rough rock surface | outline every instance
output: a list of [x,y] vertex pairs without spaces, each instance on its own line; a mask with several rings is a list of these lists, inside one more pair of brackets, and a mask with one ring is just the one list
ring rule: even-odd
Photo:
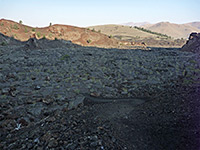
[[24,47],[23,49],[27,50],[42,49],[54,48],[69,47],[78,47],[78,45],[74,44],[73,45],[71,41],[59,40],[49,40],[45,38],[39,39],[39,40],[35,38],[30,38],[28,41],[24,42],[22,43],[24,43]]
[[[148,51],[139,50],[106,49],[91,47],[82,47],[74,45],[65,45],[61,47],[45,47],[43,42],[43,49],[24,50],[24,42],[20,45],[14,45],[0,46],[0,149],[10,150],[15,149],[46,149],[58,149],[81,150],[90,149],[105,150],[110,149],[147,150],[174,149],[187,150],[191,149],[196,150],[200,147],[199,142],[200,113],[199,96],[200,91],[199,80],[200,73],[199,54],[188,52],[183,52],[178,49],[169,49],[159,48]],[[90,99],[86,94],[94,97],[108,99],[112,98],[117,100],[110,103],[102,103],[96,104],[84,103],[84,100]],[[116,102],[119,98],[133,99],[136,97],[148,97],[150,101],[142,103]]]
[[191,33],[187,42],[182,48],[182,51],[187,51],[196,53],[200,53],[200,33]]
[[1,46],[12,45],[17,45],[21,44],[21,42],[11,37],[5,36],[4,34],[0,33],[0,44]]

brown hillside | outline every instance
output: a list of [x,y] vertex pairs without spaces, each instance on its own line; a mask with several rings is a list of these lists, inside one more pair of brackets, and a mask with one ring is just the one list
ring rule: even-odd
[[158,35],[143,31],[133,27],[122,25],[100,25],[96,26],[92,26],[88,28],[91,30],[94,30],[100,32],[109,36],[113,36],[115,38],[119,40],[123,40],[126,42],[121,42],[125,45],[127,42],[128,41],[132,43],[141,43],[139,44],[145,43],[146,46],[161,47],[182,47],[185,43],[186,41],[182,39],[176,39],[163,37]]
[[89,46],[110,47],[115,47],[119,45],[120,44],[118,40],[111,38],[110,39],[107,35],[101,34],[103,33],[94,32],[85,28],[81,28],[73,26],[65,25],[60,25],[56,24],[48,27],[40,28],[35,28],[21,24],[18,23],[13,21],[2,19],[0,21],[0,32],[7,36],[12,37],[19,40],[24,41],[28,40],[31,37],[35,37],[38,39],[40,39],[44,37],[52,40],[56,38],[59,39],[69,40],[76,44],[82,45],[85,46]]
[[186,23],[186,25],[189,25],[197,28],[200,29],[200,22],[189,22],[191,23]]
[[89,27],[91,30],[94,29],[97,31],[101,31],[101,33],[114,36],[114,37],[119,38],[119,37],[123,40],[128,40],[138,38],[143,38],[156,37],[156,35],[150,33],[144,32],[142,31],[129,26],[119,25],[100,25],[98,26],[93,26]]
[[169,35],[170,36],[176,38],[183,38],[187,39],[191,32],[200,32],[200,29],[197,28],[190,25],[184,24],[177,24],[166,22],[161,22],[156,24],[150,25],[145,26],[143,27],[149,30],[160,33]]

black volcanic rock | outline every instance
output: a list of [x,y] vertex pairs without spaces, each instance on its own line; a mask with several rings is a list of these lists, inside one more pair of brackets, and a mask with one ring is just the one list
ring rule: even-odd
[[191,33],[188,40],[184,46],[182,47],[182,51],[187,51],[196,53],[200,53],[200,33],[194,33],[196,32],[192,33]]
[[29,40],[25,42],[24,49],[28,50],[27,49],[33,50],[36,49],[43,49],[54,48],[69,47],[74,47],[78,45],[72,43],[71,41],[59,40],[49,40],[45,38],[39,39],[39,40],[35,38],[30,38]]
[[41,48],[38,43],[38,40],[35,38],[30,38],[26,43],[24,47],[27,49],[40,49]]
[[0,33],[0,44],[1,46],[12,45],[16,45],[21,44],[21,42],[17,40],[12,37],[5,36],[4,34]]

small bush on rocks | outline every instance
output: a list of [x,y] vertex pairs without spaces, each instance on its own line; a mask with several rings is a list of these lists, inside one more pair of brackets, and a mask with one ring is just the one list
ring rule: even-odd
[[37,36],[40,37],[41,35],[40,31],[39,33],[38,31]]
[[66,54],[64,55],[59,59],[61,60],[65,60],[71,57],[67,54]]
[[112,38],[112,35],[109,35],[109,38]]
[[2,46],[6,46],[7,44],[7,43],[3,41],[1,44]]
[[88,38],[87,43],[91,43],[91,40],[89,39]]

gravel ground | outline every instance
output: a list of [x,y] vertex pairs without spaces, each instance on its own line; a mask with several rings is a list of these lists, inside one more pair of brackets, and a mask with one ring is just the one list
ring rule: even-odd
[[[199,101],[199,88],[200,64],[198,64],[199,55],[188,52],[182,52],[178,49],[154,48],[148,51],[142,50],[134,50],[106,49],[91,47],[82,47],[71,44],[65,47],[58,47],[29,50],[22,45],[16,45],[0,46],[0,130],[0,149],[67,149],[71,150],[80,149],[100,149],[98,150],[117,149],[146,149],[150,150],[159,149],[191,149],[195,150],[200,148],[199,141]],[[115,102],[95,104],[83,103],[89,98],[85,96],[86,94],[106,100],[110,98],[119,99],[132,99],[132,102]],[[137,104],[133,101],[137,97],[142,99],[146,98],[150,100]]]

